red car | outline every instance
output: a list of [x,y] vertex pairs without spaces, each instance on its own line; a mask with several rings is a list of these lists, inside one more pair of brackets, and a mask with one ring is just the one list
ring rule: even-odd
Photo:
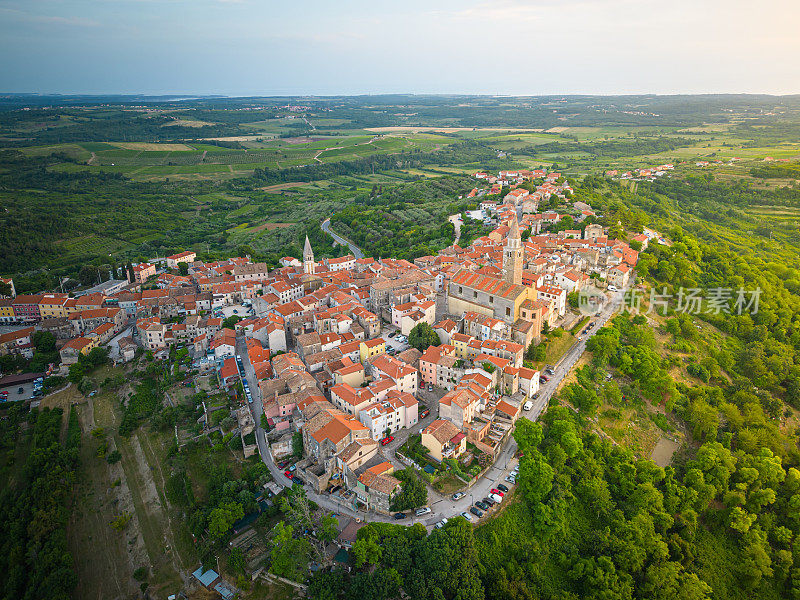
[[390,443],[394,440],[394,437],[393,436],[389,436],[381,440],[381,445],[385,445],[384,446]]
[[494,488],[496,489],[491,489],[491,493],[499,496],[502,497],[504,496],[504,493],[498,489]]
[[287,478],[292,479],[294,478],[294,475],[288,470],[284,472],[284,474]]

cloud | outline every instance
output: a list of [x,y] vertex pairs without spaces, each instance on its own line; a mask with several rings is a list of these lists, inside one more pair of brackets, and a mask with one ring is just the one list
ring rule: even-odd
[[21,10],[3,7],[5,8],[0,8],[0,14],[5,14],[24,22],[35,23],[59,25],[74,27],[99,27],[101,24],[97,21],[91,19],[80,17],[67,17],[55,15],[40,15],[31,13]]
[[542,17],[541,7],[527,3],[503,1],[480,4],[454,12],[453,17],[458,18],[471,20],[478,19],[484,21],[533,21],[538,20]]

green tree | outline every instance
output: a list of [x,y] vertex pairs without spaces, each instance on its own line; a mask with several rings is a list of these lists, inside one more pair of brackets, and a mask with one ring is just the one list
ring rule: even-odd
[[292,444],[293,454],[296,459],[302,458],[304,450],[303,436],[302,431],[297,431],[292,436]]
[[[235,574],[240,575],[244,575],[246,570],[246,564],[243,552],[240,548],[236,547],[231,549],[228,559],[228,568]],[[179,264],[185,264],[184,262]]]
[[32,341],[37,352],[44,353],[50,353],[55,350],[56,338],[50,331],[36,331],[32,337]]
[[304,581],[311,554],[311,544],[304,538],[294,537],[294,528],[280,520],[273,529],[273,533],[270,571],[280,576],[296,581]]
[[356,563],[356,567],[360,568],[367,564],[379,564],[382,553],[382,548],[375,539],[369,538],[358,539],[353,543],[351,551]]
[[438,335],[431,325],[427,323],[418,323],[410,332],[408,337],[409,345],[423,352],[430,346],[438,346],[441,342]]
[[234,330],[237,323],[243,319],[243,317],[236,315],[232,315],[232,316],[225,318],[222,323],[222,327],[229,329]]
[[223,537],[230,529],[234,522],[244,517],[244,510],[241,504],[237,502],[226,502],[211,511],[209,515],[209,532],[212,538],[218,539]]
[[413,509],[427,504],[427,487],[424,482],[419,476],[413,468],[409,467],[401,471],[396,472],[395,475],[402,483],[402,488],[400,493],[391,501],[391,510],[398,511]]

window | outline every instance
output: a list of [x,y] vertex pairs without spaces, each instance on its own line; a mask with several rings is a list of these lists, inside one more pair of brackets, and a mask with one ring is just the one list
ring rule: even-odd
[[511,311],[510,307],[507,307],[506,310],[506,316],[510,316],[511,315]]
[[460,285],[458,289],[460,295],[461,294],[463,293],[463,289]]
[[473,291],[474,298],[477,298],[478,294],[477,295],[477,291]]
[[491,305],[494,301],[494,300],[493,296],[489,296],[489,302]]

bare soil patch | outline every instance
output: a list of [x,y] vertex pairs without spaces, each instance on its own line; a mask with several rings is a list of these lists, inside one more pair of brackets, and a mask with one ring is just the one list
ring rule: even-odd
[[652,460],[659,466],[663,468],[669,465],[675,452],[679,449],[680,444],[662,436],[659,440],[653,450],[651,456]]

